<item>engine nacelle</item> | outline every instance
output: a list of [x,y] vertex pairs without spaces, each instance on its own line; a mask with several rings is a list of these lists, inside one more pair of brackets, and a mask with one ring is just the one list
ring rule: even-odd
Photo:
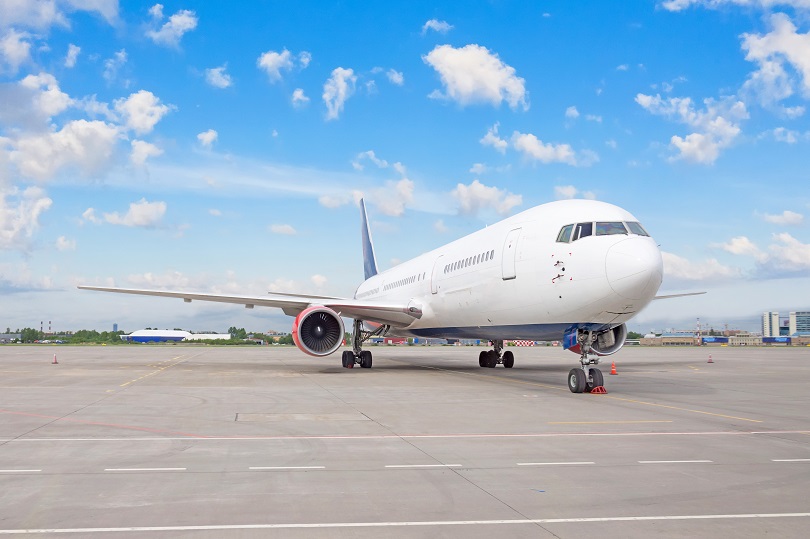
[[[627,337],[627,328],[625,324],[621,324],[610,329],[595,333],[594,337],[594,341],[591,345],[591,353],[601,356],[611,355],[619,351],[623,346]],[[564,348],[578,354],[581,354],[581,346],[578,338],[579,334],[585,330],[577,328],[568,331],[564,336],[563,342]]]
[[306,354],[319,357],[328,355],[339,349],[344,338],[344,325],[341,317],[333,310],[323,306],[312,306],[298,314],[293,323],[292,332],[293,339],[297,347]]

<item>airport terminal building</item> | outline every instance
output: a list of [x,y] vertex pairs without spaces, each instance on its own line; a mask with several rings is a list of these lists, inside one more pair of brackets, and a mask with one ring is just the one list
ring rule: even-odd
[[159,342],[176,342],[200,340],[230,340],[231,334],[194,334],[190,332],[181,330],[137,330],[128,335],[121,335],[121,339],[130,342],[142,343]]

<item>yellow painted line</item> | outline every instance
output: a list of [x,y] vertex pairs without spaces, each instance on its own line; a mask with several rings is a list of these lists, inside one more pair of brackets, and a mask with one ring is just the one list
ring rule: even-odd
[[751,422],[761,423],[764,421],[749,418],[739,417],[699,410],[684,408],[668,405],[654,403],[632,399],[617,397],[609,395],[605,395],[604,397],[612,399],[626,402],[670,409],[719,417],[739,420]]
[[630,424],[653,423],[672,423],[674,420],[634,420],[620,421],[593,421],[571,422],[548,422],[547,424],[551,425],[580,424]]
[[[178,360],[173,363],[163,366],[152,372],[146,374],[136,379],[124,383],[119,386],[121,387],[125,387],[129,385],[142,380],[146,378],[160,373],[165,370],[182,362],[184,360],[180,359],[186,357],[182,355],[171,359],[173,360],[171,361]],[[156,367],[153,365],[148,365],[151,367]]]
[[[762,423],[763,421],[754,419],[734,416],[692,409],[637,400],[607,395],[598,395],[602,398],[605,398],[638,404],[694,413],[751,422]],[[461,374],[478,377],[486,379],[495,379],[524,385],[528,385],[553,389],[561,391],[569,391],[567,386],[563,388],[546,384],[511,379],[494,375],[483,375],[429,366],[419,365],[422,367],[448,373]]]

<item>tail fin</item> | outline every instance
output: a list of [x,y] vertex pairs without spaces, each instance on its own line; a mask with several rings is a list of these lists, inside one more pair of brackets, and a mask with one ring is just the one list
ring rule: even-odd
[[365,279],[368,279],[378,273],[375,255],[365,207],[364,200],[360,199],[361,216],[362,224],[361,235],[362,233],[362,244]]

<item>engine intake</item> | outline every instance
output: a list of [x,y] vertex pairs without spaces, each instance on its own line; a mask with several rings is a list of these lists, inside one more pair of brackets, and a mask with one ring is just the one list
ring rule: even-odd
[[341,346],[344,336],[344,326],[341,318],[334,310],[321,306],[312,306],[298,314],[294,321],[292,331],[293,340],[298,348],[306,354],[319,357],[328,355],[334,352]]

